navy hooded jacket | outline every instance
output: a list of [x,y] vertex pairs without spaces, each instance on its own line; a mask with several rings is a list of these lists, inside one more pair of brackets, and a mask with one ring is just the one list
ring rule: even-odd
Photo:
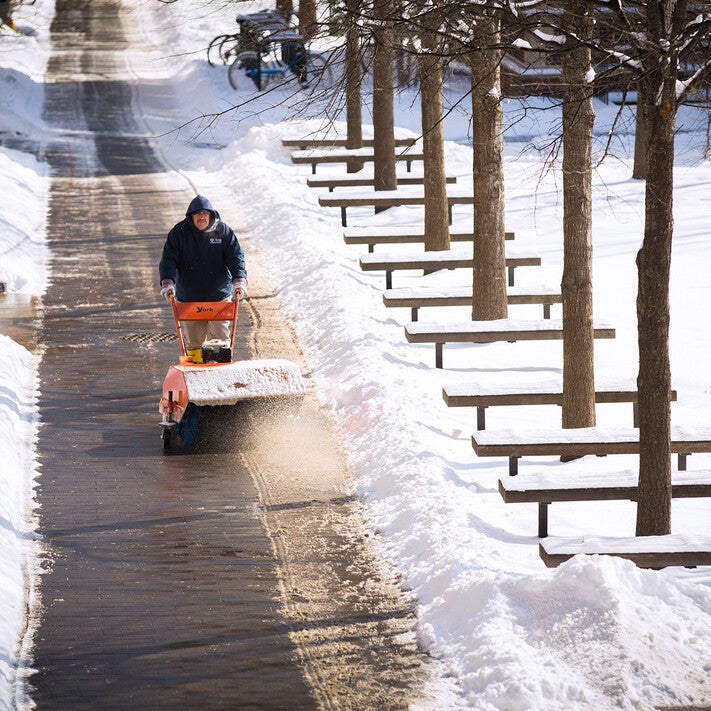
[[[171,279],[176,283],[176,297],[178,301],[220,301],[232,296],[232,279],[247,277],[243,252],[232,229],[220,220],[219,214],[205,197],[199,195],[190,202],[186,212],[186,217],[172,228],[167,236],[159,266],[160,280]],[[199,211],[209,211],[212,216],[208,227],[202,232],[192,223],[191,214]]]

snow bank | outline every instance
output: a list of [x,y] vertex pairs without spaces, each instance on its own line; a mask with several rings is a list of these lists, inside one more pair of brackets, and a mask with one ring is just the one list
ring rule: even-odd
[[[382,307],[381,277],[364,275],[357,267],[357,253],[344,245],[337,212],[317,207],[317,194],[295,178],[279,142],[282,137],[309,133],[311,123],[252,128],[222,153],[224,183],[230,185],[256,249],[266,256],[286,310],[295,325],[321,396],[331,407],[348,450],[358,490],[385,551],[404,573],[403,581],[419,601],[419,638],[424,647],[448,663],[462,690],[464,704],[479,709],[651,708],[662,703],[697,703],[709,699],[706,659],[711,658],[711,608],[708,588],[684,581],[684,573],[639,571],[628,560],[576,559],[554,571],[542,571],[534,535],[536,515],[533,506],[505,506],[496,492],[496,479],[506,472],[501,465],[476,461],[468,441],[474,422],[472,414],[445,412],[440,400],[443,381],[453,379],[453,371],[435,372],[430,366],[433,356],[403,342],[402,322]],[[504,346],[454,351],[456,368],[488,372],[505,367],[500,354],[512,352]],[[537,214],[545,251],[552,251],[555,205]],[[534,346],[515,344],[523,357],[517,362],[552,362],[551,345],[536,355]],[[610,380],[624,377],[618,353],[599,361]],[[396,210],[373,218],[361,211],[360,222],[400,223]],[[449,146],[450,154],[459,154],[455,167],[468,164],[468,148]],[[583,528],[598,524],[601,505],[585,514]],[[627,527],[634,521],[633,504],[622,503]],[[572,513],[573,529],[580,526],[579,514]],[[634,289],[634,272],[628,273],[627,284]],[[528,423],[540,421],[534,407]],[[624,411],[624,426],[629,426],[630,412]]]
[[46,206],[48,202],[49,181],[47,164],[38,162],[32,155],[4,148],[0,154],[0,187],[3,193],[3,209],[0,215],[0,254],[4,258],[0,262],[0,280],[8,292],[40,296],[46,288],[49,253],[45,242],[46,226]]
[[[0,136],[3,146],[0,150],[0,193],[3,197],[0,219],[0,291],[31,297],[41,296],[46,287],[49,255],[45,244],[46,216],[49,188],[48,167],[34,156],[41,153],[43,122],[41,117],[44,94],[43,79],[49,53],[47,38],[54,9],[53,0],[38,0],[33,4],[19,5],[13,16],[19,33],[0,27]],[[0,334],[0,457],[4,465],[0,468],[0,580],[0,709],[24,708],[28,702],[26,690],[28,647],[31,635],[27,628],[29,610],[35,603],[36,554],[33,485],[37,473],[34,450],[38,424],[36,407],[38,355],[34,355],[5,335]],[[5,297],[0,294],[0,309]]]
[[36,372],[39,359],[6,336],[0,334],[0,450],[3,462],[0,473],[0,589],[3,603],[0,607],[0,708],[13,708],[23,695],[24,673],[20,661],[23,657],[28,608],[34,596],[34,584],[31,573],[34,568],[34,554],[33,483],[36,472],[34,448],[38,423],[36,401]]

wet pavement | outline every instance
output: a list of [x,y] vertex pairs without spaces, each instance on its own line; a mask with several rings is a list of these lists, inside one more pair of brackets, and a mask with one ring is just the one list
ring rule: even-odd
[[[133,334],[160,334],[170,327],[164,304],[156,303],[156,264],[162,243],[155,230],[175,223],[176,203],[182,207],[191,197],[185,188],[178,204],[175,192],[159,189],[166,180],[148,144],[130,123],[130,87],[121,81],[61,80],[79,68],[92,74],[111,72],[119,57],[117,43],[101,36],[120,27],[113,3],[58,3],[53,35],[56,51],[48,71],[61,79],[48,87],[45,117],[58,133],[47,151],[53,174],[49,222],[52,281],[44,300],[40,341],[46,349],[41,368],[40,531],[48,546],[49,572],[42,577],[41,593],[44,610],[37,638],[33,698],[39,709],[125,708],[310,708],[314,704],[297,666],[286,623],[280,618],[274,556],[256,508],[257,493],[250,476],[214,453],[168,458],[161,454],[156,405],[163,376],[176,351],[175,343],[135,343]],[[77,29],[90,29],[80,42]]]
[[[41,579],[31,696],[38,709],[400,709],[421,696],[429,660],[416,649],[412,602],[398,590],[392,574],[377,561],[363,530],[359,505],[352,497],[342,452],[318,403],[310,395],[298,414],[245,406],[226,425],[223,412],[212,412],[201,448],[167,455],[162,454],[157,409],[162,379],[178,348],[168,337],[173,321],[157,294],[157,264],[166,230],[176,222],[193,193],[183,179],[162,167],[131,115],[131,88],[121,51],[126,45],[117,2],[58,0],[52,29],[53,55],[49,64],[45,116],[51,132],[43,149],[53,169],[48,231],[52,280],[39,310],[24,305],[7,322],[30,346],[35,339],[45,349],[40,369],[39,522],[46,558]],[[279,323],[278,306],[257,298],[242,309],[238,331],[238,358],[268,355],[276,340],[281,354],[291,333]]]

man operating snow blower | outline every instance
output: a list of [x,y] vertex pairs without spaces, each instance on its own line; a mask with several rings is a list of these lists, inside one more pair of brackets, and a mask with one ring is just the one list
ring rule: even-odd
[[173,227],[167,236],[159,268],[162,295],[171,303],[180,349],[180,362],[170,366],[164,382],[159,406],[164,451],[170,449],[174,437],[185,445],[195,444],[198,437],[198,424],[206,408],[232,408],[246,401],[279,399],[293,402],[302,398],[307,391],[297,364],[281,359],[266,359],[233,361],[239,302],[246,294],[246,275],[244,255],[231,228],[220,220],[219,214],[205,197],[198,196],[190,202],[184,219]]
[[[185,218],[176,224],[168,233],[159,266],[161,293],[168,301],[171,294],[180,302],[213,302],[230,300],[235,296],[239,301],[246,296],[247,282],[244,254],[232,229],[220,219],[219,214],[206,197],[199,195],[192,199],[187,209]],[[205,341],[229,341],[231,323],[227,321],[185,321],[181,323],[187,352],[195,363],[202,362],[201,350]]]

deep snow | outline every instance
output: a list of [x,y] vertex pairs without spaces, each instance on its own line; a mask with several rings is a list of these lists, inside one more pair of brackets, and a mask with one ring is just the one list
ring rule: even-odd
[[[444,383],[529,383],[561,377],[562,345],[556,342],[445,346],[445,370],[434,370],[434,346],[405,343],[408,309],[386,309],[382,304],[383,275],[362,273],[356,259],[366,249],[344,245],[339,210],[318,207],[316,191],[305,186],[310,167],[293,167],[280,139],[343,126],[323,120],[323,107],[314,97],[304,115],[304,92],[295,101],[283,87],[215,120],[198,118],[249,98],[247,83],[237,95],[228,86],[225,67],[208,67],[202,50],[211,37],[234,26],[234,10],[224,3],[158,3],[153,0],[124,0],[129,23],[142,28],[145,45],[129,52],[136,118],[154,137],[160,156],[214,202],[229,222],[246,228],[245,253],[260,256],[279,288],[285,314],[293,321],[320,399],[329,407],[348,452],[354,484],[383,553],[401,570],[403,584],[417,599],[420,645],[441,660],[459,689],[459,700],[444,699],[433,708],[520,709],[651,709],[657,706],[711,704],[711,574],[708,569],[649,571],[617,558],[581,557],[547,571],[538,557],[535,504],[503,504],[496,481],[508,472],[505,459],[477,459],[470,444],[476,417],[468,408],[447,409],[440,396]],[[0,335],[0,451],[4,459],[0,542],[0,587],[6,592],[0,618],[0,703],[4,709],[23,704],[27,652],[23,613],[37,580],[32,567],[34,516],[32,485],[37,474],[31,447],[37,428],[35,373],[38,357]],[[671,341],[673,383],[679,399],[672,407],[674,425],[702,427],[709,421],[711,380],[707,310],[711,286],[706,234],[711,214],[711,165],[704,159],[706,114],[686,107],[680,113],[676,176]],[[595,317],[615,324],[617,338],[596,343],[596,370],[599,381],[636,377],[635,257],[642,235],[644,184],[630,179],[630,135],[621,135],[595,176]],[[549,165],[548,143],[561,119],[557,108],[544,101],[525,111],[507,100],[507,229],[516,231],[515,245],[539,251],[544,265],[517,269],[516,283],[559,285],[561,272],[561,181],[559,165]],[[43,235],[48,186],[47,167],[27,153],[1,148],[0,185],[6,197],[0,219],[0,278],[13,294],[42,295],[47,278]],[[41,0],[22,10],[36,37],[0,36],[0,131],[42,140],[41,87],[53,3]],[[628,501],[553,505],[549,528],[553,535],[633,535],[636,506]],[[466,101],[446,119],[447,172],[472,181]],[[561,426],[557,406],[489,408],[487,429]],[[635,468],[635,456],[617,456],[563,463],[551,458],[523,458],[520,471],[578,471],[586,474]],[[709,501],[674,500],[673,532],[692,536],[709,532]],[[421,209],[403,206],[372,217],[370,209],[349,210],[349,224],[390,226],[421,223]],[[394,286],[468,284],[468,274],[439,271],[426,277],[397,273]],[[418,135],[418,104],[411,91],[400,95],[395,121],[403,134]],[[599,426],[629,427],[631,405],[599,405]],[[421,309],[420,320],[467,319],[467,308]],[[599,152],[615,109],[596,101]],[[540,306],[517,306],[509,310],[512,317],[540,319]],[[710,455],[692,455],[689,470],[711,469]],[[471,220],[467,207],[454,207],[456,223]],[[341,169],[321,167],[318,174],[339,174]]]

